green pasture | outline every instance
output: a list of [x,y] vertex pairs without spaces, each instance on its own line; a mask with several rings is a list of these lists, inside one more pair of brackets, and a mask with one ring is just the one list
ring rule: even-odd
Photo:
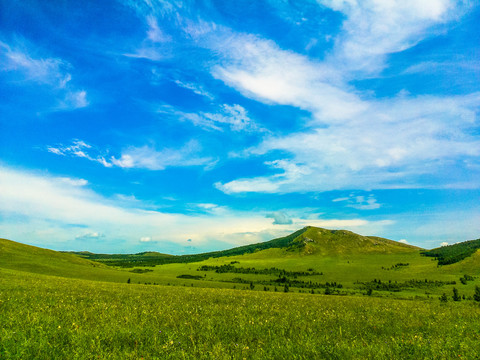
[[476,359],[480,351],[480,305],[471,301],[441,303],[438,299],[422,300],[385,299],[365,296],[332,296],[290,293],[164,286],[152,286],[71,279],[0,269],[0,359],[307,359]]
[[[434,258],[422,256],[419,249],[402,247],[393,251],[374,252],[370,251],[346,252],[333,252],[308,254],[302,249],[271,248],[242,255],[215,257],[206,260],[195,262],[136,267],[112,267],[71,254],[42,249],[0,239],[0,268],[16,270],[40,274],[82,279],[121,283],[140,284],[152,286],[164,285],[209,288],[252,289],[256,291],[284,291],[287,284],[289,292],[304,292],[325,293],[326,284],[336,283],[342,286],[335,289],[335,293],[346,295],[363,295],[372,286],[371,296],[406,298],[419,297],[424,298],[437,297],[444,293],[450,294],[455,286],[461,294],[468,299],[473,296],[475,285],[480,284],[480,253],[476,253],[462,261],[454,264],[439,266]],[[198,271],[204,265],[215,266],[230,265],[239,269],[250,269],[263,270],[262,274],[248,273],[219,273],[215,271]],[[289,272],[305,272],[310,271],[318,274],[309,276],[287,276],[286,282],[278,282],[279,274],[266,274],[265,269],[280,269]],[[466,274],[476,279],[461,285],[459,279]],[[401,288],[394,291],[384,284],[400,284]],[[309,286],[310,282],[320,286]]]

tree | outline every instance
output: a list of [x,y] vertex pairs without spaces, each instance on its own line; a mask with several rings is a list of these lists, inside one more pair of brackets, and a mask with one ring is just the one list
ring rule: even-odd
[[128,277],[127,283],[130,284],[131,283],[131,279],[129,278]]
[[289,292],[289,288],[287,284],[285,284],[284,288],[284,292],[287,293]]
[[475,301],[480,302],[480,288],[479,286],[475,286],[475,291],[473,297],[473,298]]
[[458,289],[454,288],[453,289],[453,295],[452,297],[454,301],[460,301],[461,299],[460,295],[458,293]]
[[441,302],[446,302],[448,301],[448,297],[447,297],[446,293],[443,293],[441,297],[440,295],[440,298],[439,298]]

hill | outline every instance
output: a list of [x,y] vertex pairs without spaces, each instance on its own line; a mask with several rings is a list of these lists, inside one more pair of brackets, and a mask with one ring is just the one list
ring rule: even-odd
[[314,254],[329,255],[333,255],[361,253],[390,253],[415,251],[420,250],[420,248],[383,238],[370,236],[364,236],[345,230],[331,230],[314,227],[307,227],[304,232],[294,239],[292,245],[300,249],[303,254],[309,255]]
[[439,265],[446,265],[453,264],[459,262],[472,255],[480,248],[480,239],[476,239],[455,244],[441,247],[426,251],[421,252],[424,256],[433,257],[437,259]]
[[175,256],[152,252],[147,252],[135,254],[94,254],[87,252],[80,252],[74,253],[88,259],[101,262],[107,265],[124,267],[151,266],[178,263],[187,263],[203,261],[212,258],[230,257],[255,253],[270,249],[280,249],[300,255],[322,255],[366,253],[392,253],[417,251],[421,248],[378,237],[364,236],[345,230],[331,230],[309,226],[307,226],[289,235],[264,242],[247,245],[225,250],[189,255]]
[[247,245],[225,250],[197,254],[187,255],[170,255],[154,252],[144,252],[136,254],[95,254],[85,251],[72,253],[84,258],[100,262],[112,266],[128,267],[143,266],[151,266],[175,263],[186,263],[197,262],[212,258],[217,258],[235,256],[253,253],[263,250],[274,248],[284,248],[299,247],[295,241],[298,237],[308,230],[308,226],[287,236],[278,238],[265,242]]
[[124,274],[103,264],[86,259],[72,254],[60,252],[23,244],[5,239],[0,239],[0,268],[47,275],[94,280],[113,281],[122,281],[126,278]]
[[480,275],[477,257],[466,259],[453,266],[439,267],[433,259],[421,255],[421,248],[378,237],[361,235],[345,230],[330,230],[314,227],[306,227],[287,236],[260,243],[248,245],[226,250],[192,255],[175,256],[153,252],[146,252],[135,254],[94,254],[86,251],[74,253],[62,253],[21,244],[6,240],[0,240],[0,268],[72,278],[133,284],[156,285],[169,285],[210,288],[256,289],[319,293],[327,291],[345,295],[363,294],[374,290],[378,296],[392,296],[397,297],[416,296],[427,297],[431,295],[437,296],[449,291],[460,279],[463,289],[469,297],[473,292],[476,278]]

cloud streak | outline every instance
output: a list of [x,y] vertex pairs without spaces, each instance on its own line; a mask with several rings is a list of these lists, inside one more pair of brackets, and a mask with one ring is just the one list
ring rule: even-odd
[[59,145],[47,147],[47,151],[57,155],[82,158],[99,163],[106,167],[118,167],[128,169],[132,168],[154,170],[164,170],[168,167],[204,166],[206,168],[210,168],[214,166],[216,161],[210,157],[201,157],[197,155],[203,150],[197,141],[193,140],[187,143],[181,149],[172,149],[166,148],[161,150],[157,150],[149,146],[137,147],[129,147],[123,150],[120,157],[108,156],[108,151],[101,155],[95,148],[81,140],[74,140],[71,145]]
[[227,129],[234,132],[261,132],[266,131],[259,127],[249,116],[245,108],[237,104],[232,105],[224,104],[218,107],[216,112],[185,112],[169,106],[161,106],[157,111],[159,114],[169,116],[182,121],[189,121],[194,125],[209,131],[218,131],[223,132]]
[[39,85],[51,87],[52,95],[56,98],[57,104],[51,109],[58,110],[71,110],[83,108],[89,105],[86,91],[76,89],[71,83],[72,77],[69,71],[72,67],[69,63],[59,58],[45,57],[38,57],[30,54],[33,52],[39,52],[39,50],[34,51],[32,46],[25,41],[17,39],[14,46],[0,41],[0,70],[14,74],[16,83],[18,84],[27,83],[35,83]]

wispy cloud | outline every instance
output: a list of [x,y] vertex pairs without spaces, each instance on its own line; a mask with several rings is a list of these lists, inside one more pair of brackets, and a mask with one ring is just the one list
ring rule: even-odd
[[361,210],[372,210],[380,208],[382,206],[377,201],[377,200],[373,194],[366,196],[360,195],[356,195],[352,193],[347,197],[337,198],[332,200],[332,202],[341,202],[347,204],[344,206],[350,207]]
[[206,168],[214,167],[216,160],[210,157],[204,157],[198,156],[203,150],[197,141],[193,140],[187,143],[181,149],[172,149],[166,148],[161,150],[157,150],[149,146],[137,147],[129,147],[124,150],[118,158],[114,156],[109,155],[107,150],[102,154],[95,148],[81,140],[74,140],[71,145],[60,145],[47,147],[47,151],[57,155],[84,158],[91,161],[97,162],[106,167],[135,168],[153,170],[163,170],[168,167],[204,166]]
[[257,131],[261,132],[266,130],[259,127],[249,116],[245,108],[237,104],[232,105],[224,104],[218,107],[216,112],[200,112],[196,113],[184,112],[169,106],[162,106],[156,111],[160,114],[163,114],[177,118],[181,120],[185,120],[189,121],[194,125],[202,128],[206,130],[224,131],[226,128],[232,131],[238,132],[243,131]]
[[173,81],[179,86],[186,89],[190,90],[196,94],[207,98],[210,100],[214,100],[215,96],[206,90],[200,85],[195,83],[189,82],[185,82],[178,80]]
[[110,167],[113,165],[105,159],[105,156],[94,155],[90,155],[90,152],[95,151],[92,146],[88,144],[81,140],[75,139],[70,145],[66,145],[60,144],[53,146],[48,146],[47,151],[57,155],[84,158],[88,160],[98,162],[106,167]]
[[145,38],[142,42],[141,45],[132,52],[122,54],[125,56],[132,58],[147,59],[153,61],[159,61],[167,57],[168,57],[165,50],[164,43],[169,43],[172,39],[169,35],[162,31],[155,16],[151,15],[147,15],[145,19],[148,29],[145,34]]
[[104,235],[97,232],[89,232],[85,233],[75,236],[76,239],[85,240],[94,240],[105,237],[104,236]]
[[27,51],[25,44],[19,44],[15,47],[12,47],[6,43],[0,41],[0,48],[1,70],[22,73],[24,81],[31,81],[43,84],[47,84],[59,88],[65,88],[67,84],[71,79],[71,75],[67,71],[69,64],[57,58],[35,58]]
[[4,71],[12,73],[16,75],[15,80],[16,84],[34,83],[50,87],[52,92],[52,96],[57,99],[57,104],[50,109],[57,110],[71,110],[81,108],[88,106],[87,93],[85,90],[79,90],[71,84],[72,77],[70,71],[72,68],[71,64],[59,58],[35,56],[31,54],[40,52],[40,49],[33,49],[34,47],[26,41],[22,39],[17,39],[13,45],[0,41],[0,71]]
[[179,149],[165,149],[159,150],[146,146],[138,148],[134,147],[124,150],[120,158],[111,157],[111,164],[123,168],[140,168],[152,170],[163,170],[168,167],[203,166],[207,168],[214,166],[215,160],[210,157],[202,157],[198,156],[202,149],[197,141],[192,140]]

